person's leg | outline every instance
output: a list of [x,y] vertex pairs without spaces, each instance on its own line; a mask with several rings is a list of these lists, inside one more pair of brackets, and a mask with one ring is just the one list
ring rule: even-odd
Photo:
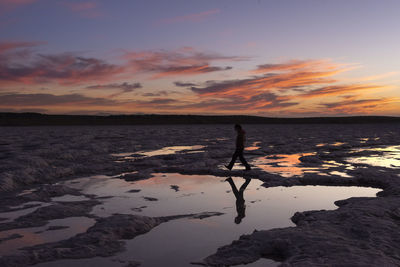
[[228,181],[236,198],[238,198],[239,194],[238,190],[237,190],[236,186],[233,181],[232,178],[229,177],[229,178],[225,180]]
[[242,192],[243,195],[243,192],[246,188],[250,182],[252,180],[248,178],[246,180],[240,188],[239,191]]
[[243,151],[244,150],[240,151],[239,155],[238,155],[240,160],[246,168],[246,170],[250,170],[251,168],[250,166],[245,159],[243,155]]
[[237,159],[237,158],[239,155],[238,151],[236,150],[233,155],[230,163],[226,166],[228,169],[232,169],[232,168],[234,164]]

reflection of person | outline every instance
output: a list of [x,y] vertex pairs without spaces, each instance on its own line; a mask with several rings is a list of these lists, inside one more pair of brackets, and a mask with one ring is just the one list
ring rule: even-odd
[[236,124],[235,127],[234,127],[237,133],[236,144],[236,149],[232,157],[232,159],[229,165],[224,166],[230,170],[231,170],[236,160],[238,156],[240,160],[246,168],[246,170],[251,170],[251,168],[250,166],[245,159],[243,155],[245,139],[245,132],[239,124]]
[[237,224],[241,223],[242,220],[245,216],[245,207],[246,209],[244,197],[243,195],[244,191],[248,185],[250,183],[251,179],[247,178],[245,182],[242,185],[238,191],[236,187],[236,186],[231,177],[230,177],[225,180],[229,182],[229,183],[236,198],[236,205],[237,215],[235,218],[235,223]]

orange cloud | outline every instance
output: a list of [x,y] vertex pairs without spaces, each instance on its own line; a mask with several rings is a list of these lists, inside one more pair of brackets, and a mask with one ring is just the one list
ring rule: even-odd
[[386,86],[376,85],[363,84],[360,84],[356,85],[336,85],[328,86],[312,90],[309,91],[303,94],[298,95],[304,98],[312,98],[324,96],[328,96],[341,95],[343,94],[356,92],[358,91],[373,90],[386,88]]
[[[294,60],[277,64],[261,64],[249,73],[253,75],[236,79],[201,81],[194,80],[195,75],[227,70],[232,67],[215,66],[214,62],[232,62],[245,60],[249,58],[202,52],[190,47],[169,51],[164,50],[152,51],[125,52],[120,64],[112,64],[101,59],[87,57],[74,53],[65,53],[50,55],[34,53],[32,48],[40,43],[28,42],[2,42],[0,46],[0,87],[4,92],[8,85],[19,85],[30,84],[34,85],[53,84],[67,86],[80,86],[81,94],[53,95],[51,91],[34,93],[34,89],[25,91],[31,94],[6,93],[0,94],[0,108],[7,108],[60,110],[64,107],[71,111],[75,108],[120,111],[181,113],[228,114],[277,114],[283,115],[292,114],[344,114],[376,112],[383,109],[398,115],[399,101],[393,98],[383,97],[367,98],[372,93],[383,92],[388,86],[363,82],[351,83],[341,81],[336,75],[349,69],[346,65],[333,63],[327,60]],[[173,91],[163,88],[155,93],[157,88],[146,88],[135,74],[145,74],[154,79],[176,76],[186,77],[192,75],[189,81],[175,81],[174,85],[180,89],[171,96]],[[108,97],[99,97],[99,93],[112,92]],[[131,81],[134,77],[136,83],[120,82],[124,80]],[[123,94],[123,97],[115,98]]]
[[320,104],[321,106],[325,107],[324,112],[327,114],[371,114],[375,113],[376,114],[384,111],[395,103],[399,103],[399,98],[389,98],[367,99],[358,99],[351,97],[347,100]]
[[191,90],[202,96],[212,96],[216,97],[233,95],[246,97],[247,96],[253,96],[266,91],[284,90],[285,91],[293,89],[300,90],[305,90],[304,87],[314,86],[319,84],[323,84],[336,82],[336,80],[326,78],[340,72],[336,70],[327,70],[329,71],[309,72],[294,72],[275,74],[268,74],[251,78],[239,80],[215,81],[210,81],[203,87],[192,87]]
[[[305,61],[293,60],[288,62],[279,64],[269,64],[259,65],[254,72],[264,73],[261,75],[248,78],[232,80],[214,81],[209,81],[203,84],[203,86],[191,83],[179,82],[176,86],[182,86],[186,84],[188,88],[198,96],[205,103],[210,100],[215,100],[206,106],[210,109],[234,109],[248,112],[282,110],[289,109],[293,110],[294,107],[303,105],[309,99],[328,99],[333,96],[342,96],[350,94],[357,93],[362,97],[365,91],[383,90],[389,87],[381,85],[367,84],[360,83],[356,84],[340,84],[340,81],[332,77],[343,71],[349,70],[349,68],[344,68],[345,65],[331,63],[325,60],[313,60]],[[373,100],[367,100],[348,99],[348,104],[352,103],[361,107],[367,108],[366,102],[369,106],[373,104]],[[334,105],[327,104],[322,106],[329,109],[334,109]],[[315,103],[308,103],[309,109],[313,106],[318,105]],[[384,101],[382,99],[374,99],[374,102]]]
[[338,65],[330,63],[329,61],[325,60],[292,60],[284,63],[274,64],[268,64],[258,65],[256,69],[252,71],[252,72],[257,74],[271,72],[280,71],[295,71],[304,70],[327,69],[337,69]]

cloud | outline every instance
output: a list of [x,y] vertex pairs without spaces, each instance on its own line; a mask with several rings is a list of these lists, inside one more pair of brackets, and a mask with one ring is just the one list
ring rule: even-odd
[[181,105],[182,101],[172,98],[153,98],[155,99],[147,100],[138,100],[132,101],[126,104],[130,107],[130,109],[134,108],[136,110],[151,110],[151,112],[158,111],[156,112],[171,110],[176,112],[177,106]]
[[93,81],[106,81],[110,78],[122,73],[125,67],[108,63],[100,59],[85,57],[72,53],[66,53],[50,55],[44,54],[34,54],[29,48],[36,45],[36,43],[0,43],[0,86],[12,82],[26,84],[36,84],[52,82],[65,85],[70,85]]
[[42,42],[1,42],[0,45],[0,57],[7,52],[10,51],[22,48],[29,48],[34,47],[38,45],[42,44]]
[[187,47],[171,51],[152,51],[130,52],[124,53],[121,64],[113,64],[99,58],[87,57],[77,53],[41,54],[35,52],[33,48],[42,43],[34,42],[0,42],[0,86],[11,83],[32,84],[57,83],[61,85],[77,85],[85,83],[100,82],[110,83],[114,79],[121,79],[125,77],[132,77],[133,74],[149,74],[154,79],[172,76],[204,74],[219,71],[229,70],[233,67],[212,66],[212,62],[236,61],[247,60],[243,57],[229,56],[225,56],[215,53],[208,53],[200,52],[193,48]]
[[128,52],[124,54],[123,59],[125,61],[118,65],[107,62],[101,59],[90,57],[86,57],[76,53],[44,54],[34,53],[32,48],[42,43],[34,42],[2,42],[0,45],[0,86],[9,83],[38,84],[49,83],[57,83],[63,85],[73,85],[91,82],[108,82],[116,77],[121,78],[130,76],[137,73],[152,74],[153,79],[161,78],[169,76],[190,75],[200,74],[226,70],[230,70],[232,67],[226,67],[212,66],[210,62],[219,61],[233,61],[246,60],[242,57],[225,56],[214,53],[203,53],[189,47],[185,47],[174,51],[160,51]]
[[[279,64],[264,64],[257,67],[256,71],[263,74],[246,78],[231,80],[214,80],[208,81],[200,85],[187,84],[178,82],[176,85],[186,87],[197,95],[201,99],[202,105],[209,103],[207,108],[218,110],[230,109],[240,111],[245,110],[248,112],[260,111],[285,110],[286,108],[299,106],[309,99],[318,98],[327,98],[333,96],[342,96],[356,92],[360,94],[368,90],[372,91],[381,90],[386,86],[359,83],[357,84],[337,84],[341,81],[333,78],[334,75],[343,71],[348,70],[343,65],[331,63],[325,60],[311,60],[307,61],[294,60]],[[333,108],[333,103],[331,107],[328,103],[325,108]],[[352,103],[357,103],[355,99]]]
[[287,91],[293,88],[297,90],[301,87],[303,88],[307,86],[314,86],[319,84],[332,83],[337,80],[327,79],[328,76],[332,76],[335,72],[327,71],[321,71],[317,72],[293,72],[278,74],[267,74],[244,79],[217,81],[209,81],[202,87],[191,87],[192,91],[203,96],[214,96],[216,97],[226,95],[248,96],[248,98],[261,92],[276,90],[280,90]]
[[324,107],[332,109],[333,108],[351,107],[360,106],[366,105],[366,104],[370,106],[371,104],[376,105],[387,99],[381,98],[378,99],[365,99],[357,100],[353,99],[351,100],[334,102],[326,103],[321,103],[320,105],[324,106]]
[[142,87],[141,83],[135,82],[137,83],[131,83],[124,82],[124,83],[117,84],[119,83],[115,83],[100,85],[87,86],[86,89],[97,90],[120,90],[120,92],[110,95],[110,97],[115,97],[120,95],[126,93],[132,92],[137,89],[142,88]]
[[221,67],[211,66],[207,64],[203,65],[181,66],[170,66],[160,67],[158,71],[160,73],[153,75],[153,78],[159,78],[171,76],[182,75],[187,75],[200,74],[212,72],[232,69],[232,67]]
[[212,9],[210,10],[205,11],[198,13],[194,13],[186,15],[169,18],[163,19],[156,22],[156,25],[171,24],[175,23],[190,22],[198,22],[203,20],[213,15],[220,13],[220,9]]
[[339,65],[335,65],[326,60],[292,60],[287,62],[278,64],[269,64],[271,63],[266,64],[258,65],[256,69],[252,71],[255,73],[262,73],[280,71],[288,71],[311,70],[315,70],[316,68],[331,69],[337,69]]
[[83,17],[90,18],[96,18],[104,15],[98,9],[98,7],[96,2],[86,1],[84,2],[67,2],[61,3],[71,11]]
[[229,111],[232,113],[239,114],[245,111],[245,112],[254,113],[260,110],[269,110],[269,111],[297,105],[297,102],[288,102],[288,98],[279,96],[273,93],[263,93],[265,94],[260,94],[249,99],[241,98],[219,99],[215,99],[209,98],[202,100],[197,103],[191,104],[184,104],[178,107],[181,109],[196,109],[197,111],[208,112],[224,112]]
[[327,86],[312,90],[310,90],[307,92],[299,95],[300,97],[307,98],[312,98],[324,96],[343,95],[341,94],[351,93],[359,91],[372,90],[381,89],[385,88],[385,86],[377,85],[361,84],[357,84],[355,85],[337,85]]
[[394,104],[399,104],[400,102],[399,98],[394,97],[390,97],[369,99],[357,99],[352,96],[348,97],[343,97],[348,100],[325,103],[320,103],[320,105],[327,109],[324,110],[325,113],[336,114],[340,113],[341,114],[365,114],[384,111],[389,108]]
[[212,66],[210,62],[221,61],[239,61],[248,60],[245,57],[225,56],[215,53],[206,53],[200,52],[190,47],[184,47],[184,48],[172,51],[153,51],[131,52],[126,52],[124,56],[132,70],[139,72],[155,73],[151,78],[160,78],[168,76],[189,75],[199,74],[232,69],[232,67],[224,67]]
[[61,105],[88,106],[108,106],[115,105],[117,102],[113,100],[102,98],[95,98],[84,96],[80,94],[55,95],[51,94],[21,94],[15,93],[13,94],[0,94],[0,107],[18,107],[41,106],[57,106]]
[[176,81],[174,82],[175,86],[180,87],[191,87],[198,86],[198,85],[194,83],[184,82]]
[[164,90],[163,91],[159,91],[154,93],[146,93],[142,94],[142,96],[147,97],[166,96],[172,93],[176,93],[176,91],[168,91],[168,92]]
[[116,83],[100,85],[89,86],[85,88],[90,89],[119,89],[124,91],[125,92],[131,92],[135,90],[135,89],[142,88],[142,85],[139,83],[132,83],[130,84],[126,82],[118,84]]
[[176,99],[166,98],[155,98],[157,99],[153,99],[149,101],[144,102],[142,103],[151,104],[167,104],[176,103],[177,101]]
[[26,112],[41,113],[45,113],[49,111],[47,109],[35,108],[23,108],[19,109],[11,108],[0,108],[0,112],[11,112],[15,113]]
[[[265,74],[242,79],[218,81],[208,81],[203,87],[195,86],[191,87],[191,90],[200,95],[205,96],[215,96],[215,97],[231,95],[244,96],[250,97],[266,91],[272,91],[279,90],[284,92],[289,90],[300,91],[308,90],[319,84],[328,84],[336,82],[336,80],[331,78],[334,75],[342,71],[333,64],[324,63],[322,69],[321,66],[320,61],[299,61],[295,60],[288,63],[278,64],[269,64],[259,65],[257,71],[262,71]],[[278,74],[274,72],[265,73],[266,70],[275,71],[279,70]]]
[[[328,60],[295,60],[279,63],[269,63],[258,65],[245,76],[234,79],[211,80],[202,82],[191,77],[188,81],[182,81],[180,77],[174,82],[174,86],[188,89],[185,93],[168,90],[154,91],[135,90],[142,88],[142,84],[138,82],[119,82],[124,79],[132,79],[133,75],[144,75],[154,79],[168,77],[193,75],[229,70],[224,63],[248,60],[249,58],[199,51],[191,47],[185,47],[174,50],[124,52],[117,65],[98,58],[88,57],[76,53],[40,54],[33,51],[39,43],[33,42],[1,42],[0,47],[0,88],[15,88],[15,84],[27,91],[28,85],[38,85],[32,89],[41,92],[39,87],[54,88],[78,86],[85,89],[88,96],[96,90],[110,91],[108,98],[100,97],[91,97],[79,94],[56,95],[48,93],[39,94],[9,93],[0,94],[0,107],[9,108],[44,108],[50,110],[78,110],[109,110],[113,112],[134,110],[138,112],[167,112],[217,114],[289,114],[294,111],[300,114],[322,113],[327,114],[343,114],[347,112],[378,111],[382,102],[391,113],[396,109],[393,100],[376,98],[368,99],[367,94],[382,92],[389,87],[383,85],[367,83],[360,79],[357,83],[344,82],[334,76],[339,73],[349,70],[348,65],[332,63]],[[114,97],[134,91],[130,99],[119,100]],[[340,102],[335,100],[342,97]]]

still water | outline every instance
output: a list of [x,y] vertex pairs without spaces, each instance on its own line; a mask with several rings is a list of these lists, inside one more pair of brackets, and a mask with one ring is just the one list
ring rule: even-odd
[[[114,213],[124,213],[151,216],[162,216],[204,212],[222,212],[224,215],[201,219],[183,219],[175,220],[159,225],[148,233],[127,241],[127,251],[110,258],[99,258],[80,260],[67,260],[57,261],[57,266],[72,266],[78,264],[94,264],[98,266],[117,266],[130,261],[138,261],[143,266],[190,266],[192,262],[198,262],[205,257],[216,252],[217,248],[230,243],[244,234],[249,234],[257,230],[295,226],[289,218],[297,211],[328,209],[335,209],[334,201],[351,197],[374,197],[379,190],[374,188],[347,187],[307,186],[265,188],[261,186],[262,182],[256,179],[247,180],[240,177],[233,177],[230,182],[223,178],[214,176],[170,174],[155,173],[153,177],[146,180],[131,182],[104,176],[89,177],[66,182],[68,186],[82,189],[84,193],[93,194],[104,197],[109,196],[113,197],[104,199],[104,203],[95,207],[93,213],[99,216],[109,216]],[[266,259],[245,266],[275,266],[279,263]],[[42,267],[53,266],[47,263],[38,265]]]

